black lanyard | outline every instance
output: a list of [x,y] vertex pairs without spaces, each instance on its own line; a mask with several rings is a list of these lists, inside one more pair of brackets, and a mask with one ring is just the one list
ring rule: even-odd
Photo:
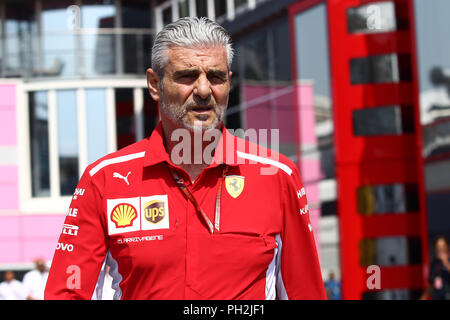
[[168,164],[169,170],[177,185],[183,193],[188,200],[193,204],[196,210],[201,216],[207,224],[211,234],[213,234],[215,229],[220,232],[220,210],[221,192],[224,179],[228,170],[228,166],[224,165],[222,171],[221,179],[216,196],[215,211],[215,224],[213,225],[209,218],[201,207],[196,199],[184,182]]

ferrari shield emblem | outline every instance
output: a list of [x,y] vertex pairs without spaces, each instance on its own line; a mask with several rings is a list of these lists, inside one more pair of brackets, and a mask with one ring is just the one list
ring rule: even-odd
[[244,188],[245,180],[246,179],[242,176],[232,175],[231,176],[227,176],[225,179],[225,183],[226,189],[228,192],[233,198],[237,198],[242,192]]

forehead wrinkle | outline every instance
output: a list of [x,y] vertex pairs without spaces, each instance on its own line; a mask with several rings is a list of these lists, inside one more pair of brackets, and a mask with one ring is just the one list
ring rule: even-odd
[[[176,46],[169,49],[168,56],[168,66],[175,67],[178,65],[187,69],[192,68],[200,68],[204,69],[205,64],[211,68],[222,69],[223,66],[226,70],[228,69],[227,62],[226,52],[224,48],[219,46],[210,47],[204,48],[198,48],[180,47]],[[217,51],[221,51],[222,59],[218,56]],[[210,52],[215,50],[216,52]]]

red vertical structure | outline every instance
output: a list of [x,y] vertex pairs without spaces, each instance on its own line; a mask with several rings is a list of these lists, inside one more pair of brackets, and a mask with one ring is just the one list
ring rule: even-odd
[[[342,294],[344,299],[362,299],[377,291],[392,290],[422,290],[426,282],[425,274],[428,263],[428,251],[422,155],[422,140],[419,116],[416,54],[412,0],[373,1],[363,0],[327,0],[328,15],[334,122],[335,126],[336,166],[338,196],[342,283]],[[367,281],[371,275],[367,273],[367,267],[373,264],[380,266],[381,288],[367,287]],[[385,239],[402,240],[405,246],[393,249]],[[383,254],[389,251],[388,258],[383,258]]]

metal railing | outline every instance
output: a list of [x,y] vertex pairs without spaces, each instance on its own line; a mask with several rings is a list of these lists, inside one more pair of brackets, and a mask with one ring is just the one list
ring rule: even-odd
[[8,78],[12,77],[31,78],[70,78],[99,77],[107,75],[128,75],[145,74],[145,69],[150,66],[150,57],[154,34],[154,29],[84,28],[69,31],[47,32],[41,35],[34,33],[23,33],[12,36],[5,35],[1,40],[2,53],[0,57],[0,77]]

